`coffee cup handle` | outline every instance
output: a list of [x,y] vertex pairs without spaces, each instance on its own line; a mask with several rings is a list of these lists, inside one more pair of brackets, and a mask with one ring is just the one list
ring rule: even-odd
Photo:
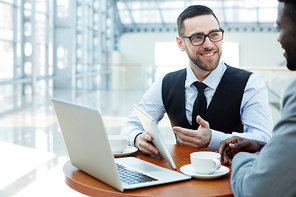
[[214,171],[218,170],[219,168],[220,170],[221,164],[220,160],[216,159],[212,159],[215,164],[215,168]]
[[127,149],[133,147],[132,144],[132,140],[131,139],[127,139],[127,143],[126,147]]

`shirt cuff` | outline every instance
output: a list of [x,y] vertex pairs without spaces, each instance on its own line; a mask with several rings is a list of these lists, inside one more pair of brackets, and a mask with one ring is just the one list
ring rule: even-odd
[[217,151],[218,151],[220,146],[221,141],[227,138],[227,134],[211,129],[212,134],[210,142],[208,146],[208,147],[205,148],[212,150]]
[[136,138],[139,134],[144,133],[140,131],[132,131],[129,136],[129,140],[130,139],[132,144],[131,145],[131,146],[135,146],[135,142]]

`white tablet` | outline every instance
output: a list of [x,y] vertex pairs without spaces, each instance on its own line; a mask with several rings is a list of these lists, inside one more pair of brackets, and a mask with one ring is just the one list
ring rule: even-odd
[[162,157],[170,164],[173,169],[177,169],[176,168],[175,164],[168,150],[164,140],[162,136],[154,119],[148,114],[141,109],[136,105],[134,105],[134,108],[143,126],[145,131],[153,138],[152,142],[154,145],[159,151]]

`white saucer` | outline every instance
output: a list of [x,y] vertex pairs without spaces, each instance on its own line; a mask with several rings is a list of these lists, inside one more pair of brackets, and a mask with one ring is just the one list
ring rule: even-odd
[[226,167],[221,165],[220,169],[214,172],[213,174],[207,175],[200,174],[196,173],[194,169],[191,164],[187,164],[189,165],[185,165],[180,168],[180,171],[186,175],[192,176],[192,177],[200,179],[212,179],[220,177],[228,173],[229,172],[229,168]]
[[135,147],[131,147],[126,149],[121,153],[114,153],[112,154],[116,157],[121,157],[130,155],[136,152],[137,151],[139,150]]

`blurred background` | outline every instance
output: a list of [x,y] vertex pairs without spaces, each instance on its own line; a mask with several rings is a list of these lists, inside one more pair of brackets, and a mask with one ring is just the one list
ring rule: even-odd
[[[176,20],[179,14],[189,5],[198,4],[205,5],[213,9],[225,31],[222,60],[230,65],[252,71],[261,77],[268,87],[270,105],[272,112],[274,124],[279,120],[281,108],[281,99],[286,88],[295,77],[295,72],[288,71],[285,66],[286,62],[283,56],[283,51],[276,39],[279,33],[275,23],[277,16],[277,0],[83,0],[0,0],[0,178],[0,196],[85,196],[69,188],[64,182],[63,165],[69,160],[51,101],[53,97],[100,109],[103,115],[105,125],[108,133],[117,134],[132,110],[134,105],[139,102],[143,94],[158,77],[168,72],[186,67],[188,62],[186,54],[179,50],[175,41],[177,34]],[[165,115],[159,126],[167,143],[175,143],[168,119]]]

